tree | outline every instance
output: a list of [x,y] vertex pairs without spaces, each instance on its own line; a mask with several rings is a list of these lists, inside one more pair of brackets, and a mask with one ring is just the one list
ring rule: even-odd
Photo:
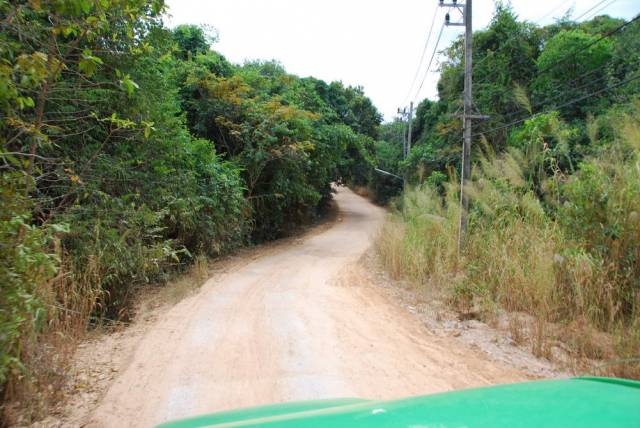
[[590,94],[605,86],[608,72],[607,65],[613,56],[613,45],[611,40],[605,39],[600,40],[598,35],[590,35],[579,29],[560,32],[547,42],[536,62],[538,74],[532,84],[533,92],[533,100],[535,104],[544,104],[546,108],[579,98],[585,98],[581,102],[564,108],[560,111],[568,121],[586,115],[597,105],[601,97],[591,97]]
[[174,41],[176,42],[179,52],[180,57],[185,60],[193,58],[200,54],[204,54],[208,52],[211,45],[216,41],[217,36],[205,33],[205,28],[200,26],[192,25],[178,25],[172,32]]

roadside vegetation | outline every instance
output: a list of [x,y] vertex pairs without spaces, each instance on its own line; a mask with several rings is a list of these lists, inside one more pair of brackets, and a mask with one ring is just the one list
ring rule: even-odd
[[[186,25],[169,30],[163,22],[165,6],[162,0],[0,0],[0,394],[3,404],[25,402],[35,420],[58,396],[72,344],[90,328],[105,322],[127,322],[132,316],[132,299],[141,288],[163,285],[178,273],[203,270],[207,260],[239,247],[284,237],[293,227],[314,219],[329,204],[332,181],[351,185],[381,203],[396,207],[376,242],[382,261],[394,275],[443,292],[460,311],[489,319],[504,311],[525,314],[530,326],[514,320],[513,335],[529,341],[536,354],[551,357],[554,344],[560,343],[576,356],[605,360],[630,359],[640,356],[640,24],[602,16],[578,24],[567,17],[543,28],[517,19],[507,6],[499,4],[489,28],[474,35],[475,107],[492,118],[475,126],[469,233],[460,257],[457,252],[460,145],[463,78],[462,38],[444,50],[438,101],[423,100],[417,107],[411,153],[402,160],[403,122],[386,123],[361,88],[291,75],[278,63],[264,60],[233,65],[214,49],[217,34],[212,29]],[[640,378],[639,365],[612,364],[612,373]],[[397,178],[375,174],[373,167],[408,177],[407,193]]]
[[290,75],[275,61],[233,65],[211,47],[217,37],[214,31],[192,25],[168,29],[163,23],[164,3],[160,0],[59,0],[0,2],[0,394],[5,402],[24,402],[36,418],[57,395],[71,343],[93,325],[111,320],[126,322],[131,316],[131,299],[142,286],[161,284],[204,257],[214,257],[238,247],[284,236],[291,227],[312,220],[331,198],[331,181],[362,185],[369,182],[380,115],[360,88]]
[[[459,209],[460,120],[454,116],[460,107],[463,81],[462,39],[445,49],[438,88],[440,100],[420,102],[413,126],[417,131],[409,159],[392,158],[397,168],[409,177],[409,190],[394,200],[395,208],[377,239],[377,249],[383,263],[394,277],[410,279],[419,288],[439,293],[464,315],[496,322],[507,313],[512,339],[530,346],[534,354],[553,359],[558,349],[571,356],[573,366],[593,372],[593,364],[607,364],[595,373],[640,378],[640,124],[640,24],[601,16],[580,24],[566,18],[543,28],[517,20],[509,7],[500,4],[489,28],[474,34],[475,98],[478,110],[492,119],[476,125],[472,156],[473,172],[467,191],[470,197],[469,228],[464,244],[458,254]],[[388,135],[402,123],[383,124],[380,135]],[[401,138],[388,142],[400,147]]]

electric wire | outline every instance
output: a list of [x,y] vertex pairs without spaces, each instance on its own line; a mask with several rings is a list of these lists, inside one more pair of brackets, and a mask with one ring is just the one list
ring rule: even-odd
[[[640,75],[625,79],[617,83],[553,107],[527,116],[506,124],[484,131],[472,134],[472,137],[489,134],[512,127],[532,118],[551,111],[563,108],[610,90],[620,87],[640,78]],[[538,77],[543,74],[548,72],[565,63],[570,59],[606,39],[616,34],[640,19],[640,14],[625,22],[583,47],[575,50],[559,59],[559,60],[541,69],[537,74]],[[417,98],[425,81],[434,58],[445,26],[443,23],[427,69],[414,98]],[[607,63],[576,78],[574,82],[594,73],[609,64]],[[598,7],[604,4],[607,0],[599,2],[580,16],[581,17],[592,11]],[[563,94],[559,95],[545,100],[535,105],[539,107],[558,98]],[[613,4],[616,0],[608,0],[609,2],[595,13]],[[489,57],[485,57],[476,64],[476,67]],[[586,86],[584,84],[572,90],[580,89]],[[506,46],[506,41],[502,46]]]
[[[598,67],[580,75],[568,82],[562,82],[565,84],[572,84],[581,81],[587,77],[612,65],[614,61],[613,60],[605,63]],[[610,78],[610,76],[605,74],[594,80],[587,81],[577,86],[570,87],[570,91],[576,91]],[[566,95],[566,93],[560,92],[553,96],[549,97],[537,102],[530,107],[534,110],[560,98]],[[640,62],[637,61],[626,64],[626,68],[625,73],[632,70],[635,66],[640,66]],[[507,114],[502,117],[504,119],[511,117],[519,113],[518,110]],[[550,90],[559,89],[561,88],[562,84],[560,84],[550,88]]]
[[429,43],[433,32],[434,26],[439,10],[439,7],[433,15],[433,16],[427,37],[422,52],[415,74],[404,99],[402,104],[405,104],[410,96],[415,84],[417,81],[421,68],[422,67]]
[[415,102],[421,90],[428,75],[435,56],[436,56],[437,51],[445,25],[445,23],[443,22],[438,35],[434,48],[427,67],[424,74],[421,82],[413,98]]
[[[640,15],[637,15],[636,17],[628,21],[626,21],[622,24],[589,44],[580,49],[578,49],[555,63],[538,72],[539,75],[549,70],[554,68],[558,65],[563,63],[571,57],[573,57],[579,53],[599,43],[603,40],[614,35],[629,25],[640,19]],[[517,37],[517,34],[514,35],[501,44],[499,48],[492,52],[494,54],[505,48],[510,41]],[[489,58],[489,55],[486,55],[473,66],[477,68]],[[597,6],[604,2],[599,2]],[[604,7],[607,7],[611,4],[608,4]],[[482,81],[476,83],[483,83]]]
[[554,13],[563,5],[572,1],[574,0],[564,0],[559,3],[552,9],[544,15],[533,22],[537,24],[538,24],[543,20]]
[[[426,50],[433,29],[433,25],[435,21],[436,13],[433,18],[429,32],[429,36],[425,45],[418,69],[416,71],[416,75],[413,80],[410,86],[409,92],[405,98],[405,103],[413,87],[415,82],[424,58],[424,54]],[[559,3],[543,16],[537,19],[534,23],[538,23],[552,14],[558,9],[568,2],[568,0],[564,0]],[[514,34],[504,42],[501,45],[495,52],[497,52],[502,49],[506,46],[508,42],[516,38],[519,34]],[[414,102],[419,94],[423,84],[429,71],[430,65],[426,71],[420,86],[414,97]],[[483,63],[489,57],[486,56],[477,62],[475,66],[477,67]],[[433,54],[429,62],[431,63],[433,59]],[[444,24],[440,31],[442,32],[444,28]],[[603,2],[599,2],[595,7],[596,7]],[[441,33],[437,39],[440,40]],[[437,48],[438,41],[436,45]],[[435,55],[435,48],[434,53]]]
[[[573,0],[564,0],[561,2],[544,15],[533,22],[534,24],[538,24],[552,14],[558,9],[565,4]],[[517,31],[504,41],[496,51],[493,51],[494,54],[498,52],[506,46],[509,42],[513,40],[519,36],[519,34]],[[486,55],[475,64],[476,67],[482,64],[490,56]]]
[[640,13],[637,16],[630,20],[625,22],[619,26],[605,34],[583,47],[575,50],[569,54],[564,56],[559,60],[544,68],[538,72],[538,76],[547,72],[563,64],[571,58],[575,58],[577,54],[585,51],[604,40],[612,36],[635,22],[640,19]]
[[612,0],[602,0],[590,8],[574,19],[574,21],[577,21],[584,17],[592,11],[604,3],[605,3]]
[[[554,69],[560,65],[566,63],[569,59],[574,58],[580,53],[585,51],[606,39],[611,37],[630,25],[631,25],[640,19],[640,14],[635,17],[627,21],[626,21],[614,29],[603,35],[602,36],[581,48],[577,49],[562,57],[560,59],[538,71],[536,77],[538,77]],[[488,83],[486,80],[474,83],[478,86]],[[586,73],[587,76],[599,70],[598,68]],[[562,86],[558,84],[558,89]],[[585,76],[577,76],[579,78]],[[477,67],[479,65],[480,61],[476,66]]]
[[605,9],[612,5],[614,3],[618,1],[619,0],[609,0],[611,1],[607,4],[606,4],[588,16],[585,20],[588,20],[593,18],[597,16],[601,12]]
[[559,105],[557,105],[537,113],[529,115],[504,125],[487,130],[472,134],[472,137],[476,137],[481,135],[490,134],[519,124],[531,119],[555,110],[558,110],[571,105],[600,94],[625,85],[634,81],[640,79],[640,74],[633,77],[625,79],[619,82],[596,91],[574,99]]

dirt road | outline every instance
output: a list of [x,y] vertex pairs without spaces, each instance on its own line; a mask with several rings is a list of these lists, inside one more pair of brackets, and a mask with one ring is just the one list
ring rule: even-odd
[[338,221],[329,228],[265,255],[218,279],[208,281],[198,293],[173,307],[142,339],[126,369],[114,383],[91,418],[89,426],[148,427],[163,421],[205,413],[268,403],[336,397],[392,398],[524,379],[524,374],[489,361],[482,355],[451,339],[431,335],[405,311],[367,284],[358,260],[370,246],[372,236],[383,220],[384,211],[343,187],[335,197],[340,211]]

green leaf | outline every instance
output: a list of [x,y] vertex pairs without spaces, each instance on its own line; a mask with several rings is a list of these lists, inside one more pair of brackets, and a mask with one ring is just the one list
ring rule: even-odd
[[35,105],[34,100],[30,97],[18,97],[17,96],[16,101],[20,110],[22,110],[27,107],[33,108]]
[[79,61],[79,70],[88,76],[92,76],[95,72],[97,70],[97,66],[103,64],[103,61],[98,57],[92,55],[92,51],[86,48],[83,52]]
[[131,79],[129,75],[125,75],[122,80],[120,80],[121,89],[122,88],[127,91],[126,92],[130,97],[136,89],[139,89],[139,85],[132,80]]

